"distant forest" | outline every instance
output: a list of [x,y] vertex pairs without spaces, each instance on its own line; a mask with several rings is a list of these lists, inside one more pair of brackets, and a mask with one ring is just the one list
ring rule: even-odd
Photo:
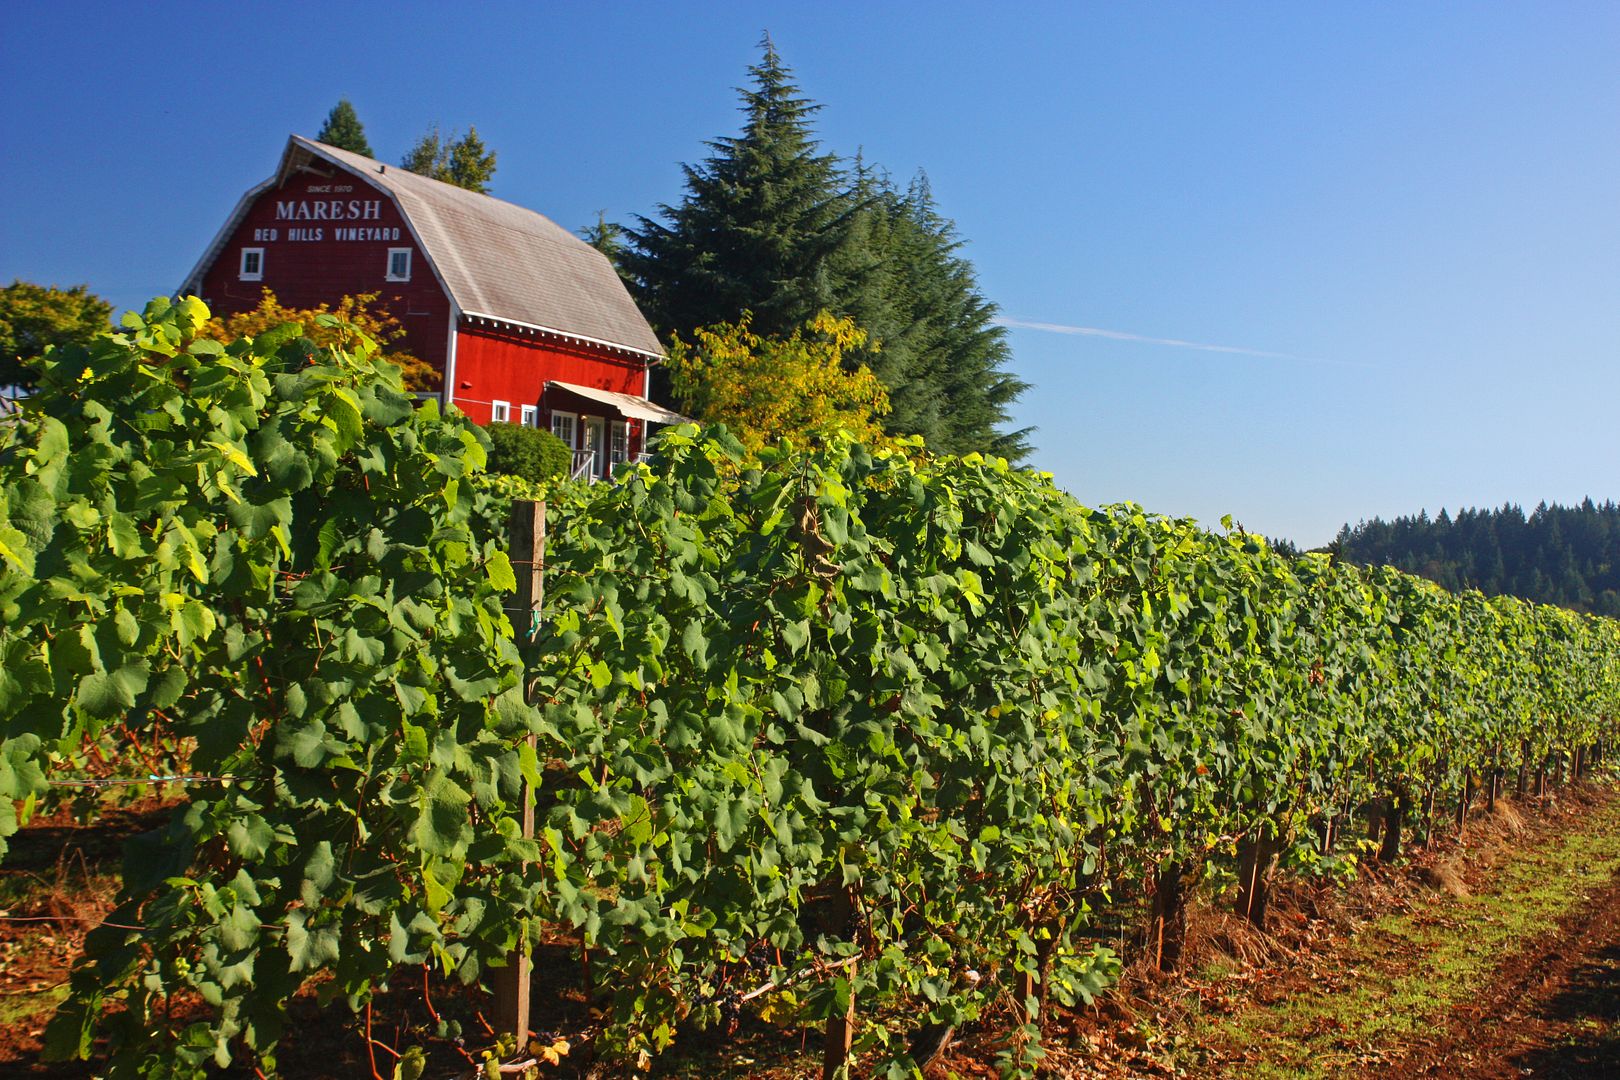
[[1386,564],[1430,579],[1453,591],[1474,587],[1489,595],[1506,594],[1608,616],[1620,616],[1620,507],[1610,500],[1598,506],[1589,498],[1574,508],[1541,503],[1528,517],[1519,506],[1508,504],[1497,510],[1462,510],[1452,517],[1443,509],[1433,520],[1424,513],[1387,522],[1378,518],[1343,528],[1328,549],[1351,562],[1377,565]]

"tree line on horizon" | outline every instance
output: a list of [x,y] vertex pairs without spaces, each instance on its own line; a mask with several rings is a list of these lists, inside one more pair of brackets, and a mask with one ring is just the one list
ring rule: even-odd
[[1474,588],[1490,596],[1507,595],[1611,617],[1620,617],[1620,506],[1611,500],[1598,505],[1589,497],[1573,508],[1543,501],[1529,514],[1510,502],[1497,509],[1463,509],[1452,515],[1443,509],[1431,519],[1426,512],[1385,521],[1379,518],[1343,526],[1327,550],[1357,564],[1391,566],[1429,579],[1452,591]]

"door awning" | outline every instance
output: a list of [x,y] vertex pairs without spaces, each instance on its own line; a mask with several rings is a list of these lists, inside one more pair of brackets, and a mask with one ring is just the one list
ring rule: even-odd
[[689,418],[664,408],[643,397],[558,381],[546,381],[546,389],[556,388],[578,396],[610,406],[626,417],[662,424],[677,424],[694,422]]

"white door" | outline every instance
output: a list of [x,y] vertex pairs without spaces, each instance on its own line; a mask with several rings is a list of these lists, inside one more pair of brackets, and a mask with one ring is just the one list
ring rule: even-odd
[[604,418],[584,416],[584,440],[583,449],[593,453],[592,462],[592,472],[598,476],[608,475],[604,441]]
[[612,424],[609,448],[610,470],[628,460],[628,425],[626,421],[614,420]]

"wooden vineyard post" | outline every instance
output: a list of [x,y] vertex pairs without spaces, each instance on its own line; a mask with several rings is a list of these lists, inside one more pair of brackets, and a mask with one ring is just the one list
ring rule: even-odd
[[1432,780],[1426,787],[1423,801],[1420,809],[1422,833],[1421,847],[1425,850],[1429,849],[1433,843],[1436,796],[1436,785]]
[[[823,1036],[823,1080],[839,1080],[849,1075],[849,1057],[852,1046],[856,1012],[856,979],[858,962],[850,957],[845,972],[837,978],[847,980],[847,1000],[843,1010],[830,1014],[826,1019]],[[853,888],[841,886],[832,890],[824,916],[824,927],[858,943],[860,939],[858,896]]]
[[1465,771],[1459,796],[1459,805],[1456,818],[1457,836],[1461,836],[1466,825],[1468,811],[1472,794],[1474,790],[1471,773]]
[[[543,597],[543,569],[546,523],[544,501],[515,500],[512,505],[509,521],[509,554],[517,580],[516,593],[506,610],[520,648],[527,646],[533,637]],[[529,942],[526,935],[511,955],[506,966],[498,970],[495,982],[495,1027],[516,1034],[517,1054],[523,1054],[529,1041],[530,1007],[532,963]],[[525,840],[535,836],[534,794],[526,780],[522,786],[521,835]],[[536,736],[527,736],[530,747],[537,747]]]
[[[1050,970],[1054,952],[1064,929],[1064,920],[1059,916],[1032,923],[1028,929],[1036,944],[1035,971],[1018,971],[1015,983],[1015,1010],[1022,1024],[1039,1023],[1045,1011],[1050,981]],[[1029,1003],[1033,997],[1035,1005],[1032,1010]]]
[[837,1080],[848,1075],[848,1061],[853,1042],[856,1006],[855,988],[856,964],[850,963],[844,976],[849,984],[847,1007],[842,1013],[829,1016],[824,1031],[822,1080]]

